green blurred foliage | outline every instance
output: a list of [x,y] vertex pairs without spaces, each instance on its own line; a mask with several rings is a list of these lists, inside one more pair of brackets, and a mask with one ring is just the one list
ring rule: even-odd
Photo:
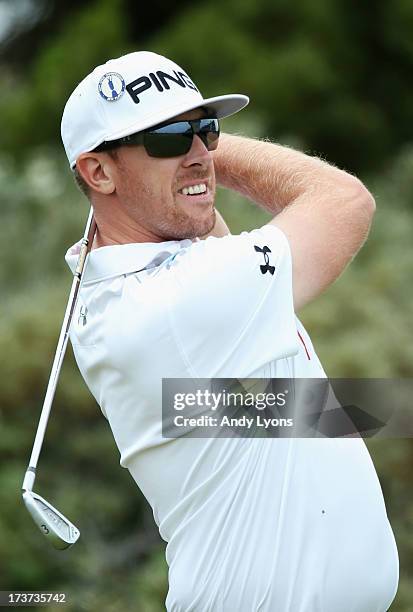
[[34,57],[27,60],[16,73],[16,65],[4,63],[3,78],[8,87],[3,87],[0,108],[3,124],[0,146],[22,160],[25,151],[34,145],[57,143],[61,110],[74,85],[95,65],[109,58],[136,48],[150,48],[169,55],[196,77],[196,82],[207,96],[222,91],[238,90],[251,95],[251,106],[243,113],[258,115],[263,122],[266,134],[281,141],[297,140],[307,149],[318,153],[351,171],[365,173],[380,170],[413,136],[413,93],[410,83],[413,66],[413,46],[411,40],[413,5],[409,0],[358,2],[354,0],[303,0],[295,4],[282,0],[209,0],[200,4],[176,0],[163,7],[158,1],[142,6],[130,0],[102,0],[85,2],[74,10],[67,0],[53,4],[67,5],[68,19],[50,20],[50,31]]
[[59,31],[52,31],[33,62],[29,60],[24,73],[17,80],[13,69],[7,70],[7,63],[3,69],[3,78],[8,86],[4,87],[0,107],[4,114],[0,147],[19,158],[29,152],[28,147],[35,144],[56,143],[60,132],[60,119],[64,103],[70,93],[84,74],[86,66],[94,66],[112,56],[118,54],[124,43],[127,32],[127,16],[122,10],[122,0],[100,0],[93,3],[87,3],[85,8],[74,13],[71,19],[64,21]]
[[[361,174],[376,198],[378,208],[369,240],[353,263],[328,291],[299,314],[330,377],[412,377],[413,351],[409,340],[413,311],[411,234],[413,225],[413,91],[410,85],[413,57],[413,4],[407,1],[358,3],[353,0],[306,0],[296,4],[278,0],[177,3],[158,24],[152,15],[149,28],[144,8],[125,0],[100,0],[67,7],[68,19],[60,19],[37,45],[33,56],[26,50],[27,64],[19,70],[3,56],[0,72],[2,80],[0,154],[0,260],[0,313],[0,506],[0,589],[38,589],[68,592],[70,611],[94,610],[155,612],[163,610],[167,587],[167,571],[162,544],[149,507],[127,472],[119,467],[119,454],[108,425],[78,373],[70,349],[66,357],[40,463],[38,490],[65,512],[80,528],[83,536],[74,548],[62,553],[49,548],[28,515],[20,498],[20,487],[34,435],[71,281],[63,256],[66,249],[81,236],[87,213],[87,203],[75,188],[59,140],[59,122],[64,102],[76,83],[96,64],[133,49],[148,48],[171,56],[188,70],[207,96],[236,90],[251,95],[251,108],[224,123],[226,130],[254,136],[266,136],[322,154],[333,162]],[[407,612],[413,610],[413,500],[412,496],[413,446],[410,439],[368,441],[380,479],[401,557],[400,589],[392,611]],[[218,191],[218,206],[234,232],[257,227],[269,219],[267,214],[230,191]]]

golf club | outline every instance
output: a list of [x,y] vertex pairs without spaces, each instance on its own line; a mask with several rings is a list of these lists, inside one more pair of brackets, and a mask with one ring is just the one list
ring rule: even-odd
[[87,256],[91,249],[96,229],[96,224],[93,213],[93,209],[91,206],[81,246],[76,268],[59,338],[43,405],[30,459],[24,478],[22,488],[24,502],[34,521],[41,531],[50,541],[56,549],[65,549],[75,543],[79,537],[80,531],[62,514],[47,501],[39,495],[33,492],[37,465],[51,409],[62,364],[66,350],[71,322],[76,306],[78,294],[86,263]]

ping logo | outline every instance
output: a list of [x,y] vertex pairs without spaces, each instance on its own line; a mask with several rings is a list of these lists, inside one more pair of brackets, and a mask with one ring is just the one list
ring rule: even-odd
[[254,246],[255,251],[259,252],[263,254],[265,263],[264,265],[260,265],[260,269],[262,273],[262,274],[266,274],[268,272],[272,275],[274,274],[275,270],[275,266],[270,265],[268,253],[271,253],[271,249],[267,246],[262,247],[262,248],[255,245]]
[[125,91],[125,82],[122,76],[118,73],[114,72],[110,72],[105,74],[100,80],[98,86],[99,93],[103,99],[110,102],[118,100],[122,96]]
[[159,69],[158,71],[149,73],[148,75],[143,75],[126,85],[126,90],[131,97],[134,103],[138,104],[141,102],[139,95],[154,86],[161,93],[171,89],[171,83],[173,87],[178,86],[182,88],[189,88],[198,92],[197,88],[188,76],[183,72],[175,70],[170,74]]

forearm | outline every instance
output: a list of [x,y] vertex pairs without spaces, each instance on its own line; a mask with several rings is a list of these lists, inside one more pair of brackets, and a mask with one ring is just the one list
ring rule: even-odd
[[235,190],[275,215],[295,201],[302,202],[309,196],[321,203],[323,199],[338,199],[342,194],[343,189],[348,190],[349,184],[359,182],[355,178],[315,157],[311,157],[298,151],[269,142],[221,133],[218,149],[214,153],[214,161],[217,183],[224,187]]

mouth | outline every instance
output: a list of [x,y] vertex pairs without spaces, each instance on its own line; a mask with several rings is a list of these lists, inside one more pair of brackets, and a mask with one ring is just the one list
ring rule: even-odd
[[188,201],[190,200],[194,202],[204,202],[210,200],[210,192],[207,182],[199,182],[199,183],[191,185],[186,186],[177,191],[180,196]]

